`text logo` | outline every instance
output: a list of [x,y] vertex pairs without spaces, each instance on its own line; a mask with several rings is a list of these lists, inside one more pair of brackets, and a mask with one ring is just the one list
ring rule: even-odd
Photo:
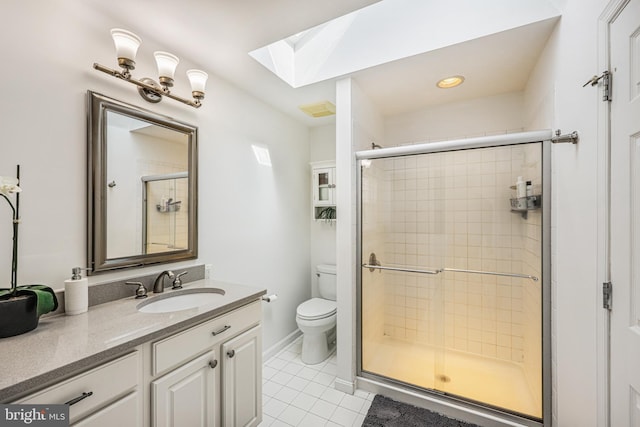
[[37,427],[69,427],[69,405],[0,405],[0,427],[28,426]]

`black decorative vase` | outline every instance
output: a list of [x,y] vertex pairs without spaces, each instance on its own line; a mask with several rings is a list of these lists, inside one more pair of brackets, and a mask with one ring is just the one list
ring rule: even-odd
[[0,338],[9,337],[22,334],[32,330],[38,326],[39,318],[37,311],[37,300],[36,295],[31,293],[25,294],[19,294],[14,297],[0,299]]

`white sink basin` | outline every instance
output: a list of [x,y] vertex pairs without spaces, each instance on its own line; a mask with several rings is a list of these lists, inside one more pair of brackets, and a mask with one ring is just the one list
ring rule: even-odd
[[224,289],[214,288],[203,288],[201,289],[191,289],[172,293],[155,297],[152,299],[144,301],[137,306],[138,311],[144,313],[164,313],[177,311],[195,308],[213,303],[220,299],[225,293]]

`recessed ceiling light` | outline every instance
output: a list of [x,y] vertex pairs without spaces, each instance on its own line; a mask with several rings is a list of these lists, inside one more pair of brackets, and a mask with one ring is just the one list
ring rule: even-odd
[[463,83],[465,79],[463,76],[457,75],[456,76],[452,76],[450,77],[444,78],[437,82],[437,87],[442,88],[452,88],[458,86]]

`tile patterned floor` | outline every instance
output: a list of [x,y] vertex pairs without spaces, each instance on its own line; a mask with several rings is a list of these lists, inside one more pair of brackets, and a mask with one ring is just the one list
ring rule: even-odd
[[359,390],[353,396],[334,389],[334,383],[336,376],[336,358],[335,353],[323,362],[315,365],[305,365],[300,358],[302,341],[301,337],[263,364],[263,420],[259,427],[281,427],[294,426],[317,427],[360,427],[375,395]]

